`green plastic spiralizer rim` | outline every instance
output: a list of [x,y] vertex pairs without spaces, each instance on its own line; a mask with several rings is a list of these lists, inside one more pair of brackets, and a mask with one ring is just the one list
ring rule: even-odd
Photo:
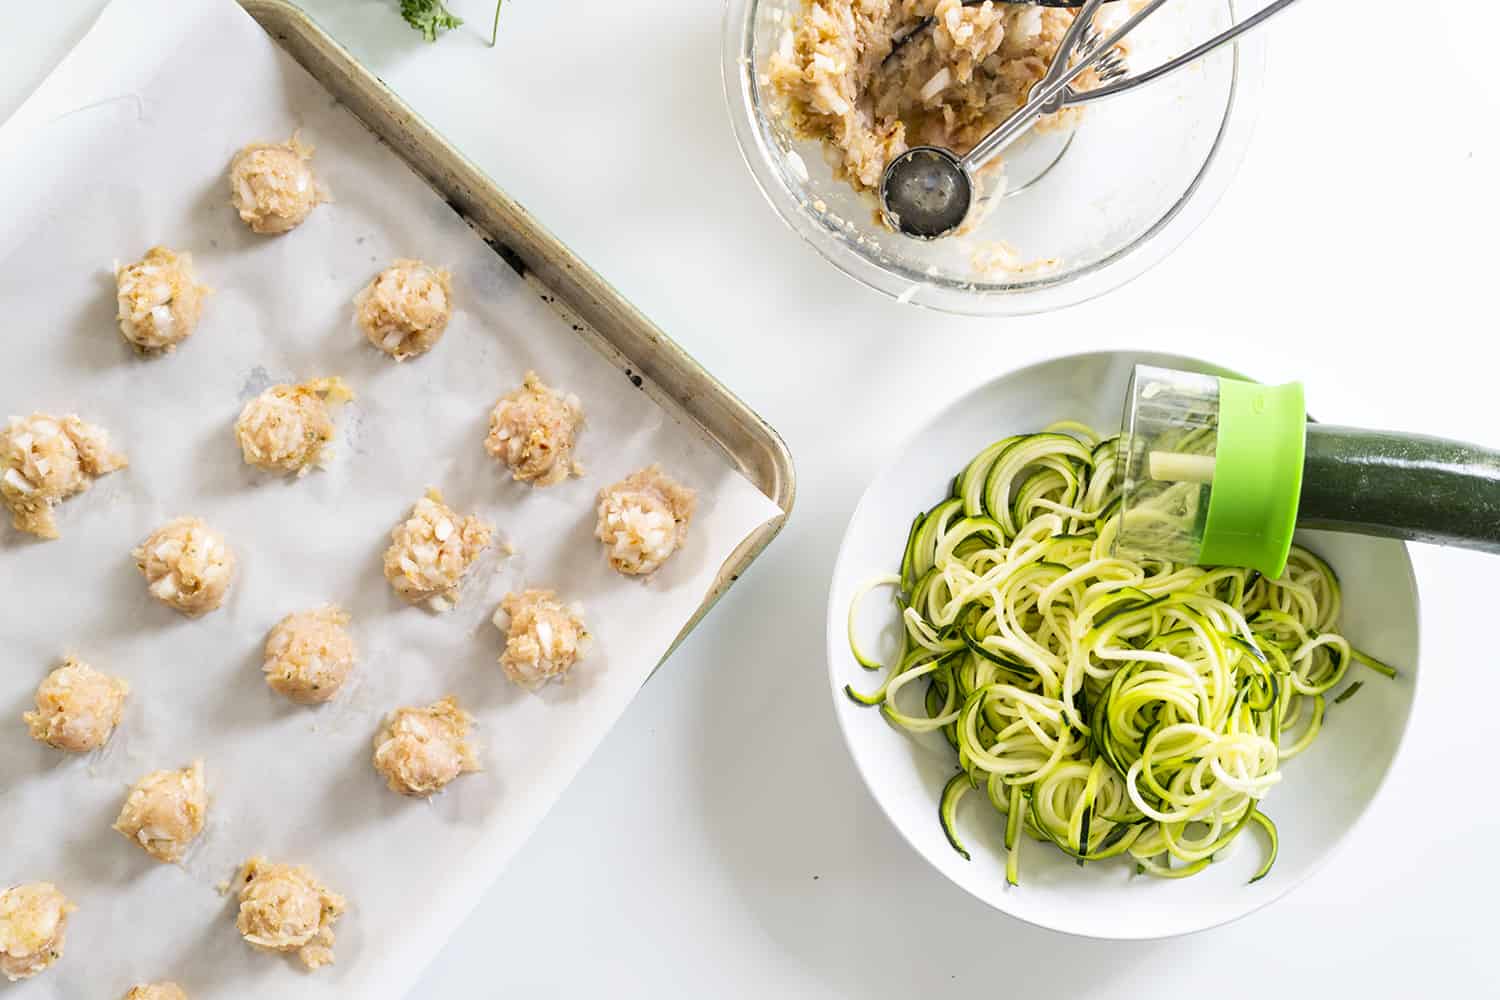
[[1214,473],[1200,554],[1202,564],[1250,567],[1272,578],[1279,577],[1286,565],[1296,525],[1306,446],[1306,410],[1302,383],[1269,386],[1221,377]]

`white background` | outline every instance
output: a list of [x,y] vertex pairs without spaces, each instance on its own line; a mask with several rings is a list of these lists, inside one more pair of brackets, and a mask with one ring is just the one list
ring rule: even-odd
[[[1127,945],[1073,940],[996,915],[931,872],[899,839],[859,784],[832,722],[822,651],[825,588],[842,528],[864,485],[910,430],[959,392],[996,373],[1047,355],[1119,345],[1194,353],[1265,378],[1304,378],[1312,408],[1325,419],[1459,436],[1500,447],[1495,301],[1500,214],[1500,83],[1487,67],[1500,16],[1488,3],[1307,0],[1273,27],[1271,81],[1246,167],[1210,222],[1161,267],[1101,302],[1027,320],[954,320],[896,305],[840,276],[784,230],[757,194],[730,137],[719,84],[719,4],[711,0],[507,0],[499,48],[487,49],[487,0],[452,0],[471,25],[429,48],[395,16],[396,0],[319,0],[309,5],[328,28],[521,201],[781,430],[797,458],[802,496],[786,533],[650,685],[412,996],[886,997],[1057,994],[1073,996],[1366,997],[1500,993],[1500,966],[1493,962],[1494,839],[1500,831],[1492,716],[1500,688],[1500,655],[1491,633],[1495,562],[1473,554],[1422,552],[1417,563],[1426,616],[1422,681],[1408,742],[1373,810],[1331,866],[1283,901],[1235,925],[1182,941]],[[100,0],[0,5],[0,116],[9,113],[88,26]]]

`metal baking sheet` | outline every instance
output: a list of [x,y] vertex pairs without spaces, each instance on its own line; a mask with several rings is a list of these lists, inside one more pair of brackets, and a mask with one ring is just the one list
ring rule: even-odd
[[[13,588],[0,613],[13,664],[0,681],[0,884],[51,879],[78,902],[62,962],[11,992],[21,999],[120,995],[135,981],[178,978],[196,1000],[400,996],[476,902],[620,714],[664,651],[702,614],[779,528],[792,497],[791,463],[773,433],[402,106],[291,6],[252,3],[258,25],[225,0],[182,6],[167,0],[113,0],[94,30],[0,132],[0,180],[12,210],[0,226],[0,297],[16,330],[32,332],[13,364],[0,369],[0,412],[77,411],[111,429],[133,463],[61,507],[62,540],[44,543],[0,535],[0,571]],[[351,903],[338,928],[337,965],[310,975],[243,945],[233,927],[233,902],[214,891],[248,855],[309,864]],[[444,487],[456,509],[483,513],[518,552],[485,556],[454,612],[440,616],[401,606],[378,572],[385,537],[426,484]],[[689,547],[652,582],[622,581],[605,567],[591,532],[593,491],[635,464],[657,458],[683,472],[704,496]],[[555,383],[578,391],[592,420],[579,450],[589,475],[546,491],[510,484],[480,449],[486,409],[532,363]],[[241,403],[271,381],[340,373],[360,396],[339,414],[337,450],[329,467],[294,483],[263,476],[241,463],[230,427]],[[370,740],[386,710],[456,693],[479,719],[483,767],[428,803],[403,800],[384,789],[370,766]],[[198,333],[169,358],[137,359],[114,330],[110,258],[132,259],[154,241],[195,252],[201,276],[216,288]],[[414,252],[454,269],[459,313],[433,354],[398,366],[369,348],[349,322],[349,297],[385,260]],[[506,589],[553,585],[583,602],[598,642],[569,685],[532,696],[505,683],[494,662],[501,640],[487,618]],[[278,138],[302,126],[335,199],[289,237],[255,238],[233,216],[222,171],[244,141]],[[267,691],[258,669],[265,632],[281,614],[331,599],[352,611],[361,667],[334,703],[308,712]],[[127,553],[152,527],[189,512],[224,530],[241,563],[225,608],[191,622],[150,601]],[[17,719],[45,670],[72,651],[131,682],[125,721],[103,752],[71,758],[31,742]],[[212,803],[207,831],[181,866],[154,864],[109,828],[128,784],[154,768],[181,766],[204,758]]]
[[[240,0],[242,6],[293,58],[426,181],[512,267],[586,340],[670,412],[699,431],[788,516],[795,498],[795,475],[791,456],[779,434],[543,226],[301,10],[288,0]],[[711,593],[679,637],[684,637],[783,527],[785,516],[762,527],[726,562]]]

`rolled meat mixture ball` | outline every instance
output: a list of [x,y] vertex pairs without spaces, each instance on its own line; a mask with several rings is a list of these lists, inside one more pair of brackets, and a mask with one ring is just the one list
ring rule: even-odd
[[303,475],[313,466],[322,464],[329,452],[328,446],[336,433],[329,407],[353,399],[355,395],[339,377],[331,377],[295,385],[285,384],[273,386],[245,404],[235,424],[235,432],[245,463],[265,470]]
[[696,504],[696,494],[664,474],[658,465],[652,465],[603,490],[599,495],[596,535],[604,545],[611,566],[624,575],[649,575],[659,569],[684,541]]
[[138,569],[147,581],[149,592],[161,602],[187,616],[197,617],[220,607],[230,586],[235,565],[235,556],[221,535],[195,517],[179,517],[162,526],[132,552]]
[[374,742],[373,766],[393,791],[409,797],[428,797],[438,792],[462,773],[479,770],[475,749],[467,739],[473,718],[461,708],[455,697],[450,696],[428,706],[400,708],[387,717]]
[[35,694],[36,710],[24,713],[23,718],[33,739],[57,749],[81,753],[99,749],[108,741],[122,715],[129,688],[125,681],[102,673],[75,657],[70,656],[41,682]]
[[506,645],[499,662],[510,681],[529,690],[535,690],[552,680],[565,681],[567,672],[586,652],[590,637],[582,620],[582,610],[578,605],[564,606],[552,590],[529,589],[523,592],[508,594],[502,601],[493,618],[494,625],[506,635]]
[[300,141],[299,134],[295,134],[284,144],[256,143],[244,147],[232,159],[229,172],[231,200],[240,217],[254,233],[271,235],[285,233],[301,224],[318,204],[327,199],[308,164],[315,150]]
[[202,762],[198,761],[186,769],[155,771],[142,778],[130,791],[113,828],[158,861],[172,863],[179,862],[193,842],[202,833],[208,802]]
[[237,876],[239,906],[236,927],[246,942],[259,950],[296,954],[307,969],[314,970],[335,961],[332,948],[335,941],[333,925],[343,914],[346,904],[342,897],[328,889],[304,866],[274,863],[256,856],[245,863]]
[[189,1000],[188,995],[182,987],[172,981],[134,986],[128,991],[123,1000]]
[[459,586],[478,554],[491,543],[493,531],[491,526],[473,515],[461,517],[445,505],[442,493],[430,487],[425,496],[416,502],[409,517],[391,531],[392,542],[384,556],[384,574],[398,595],[411,604],[424,604],[434,611],[447,611],[457,603]]
[[437,343],[444,333],[452,314],[451,276],[446,270],[435,268],[419,260],[400,259],[377,275],[355,298],[356,321],[371,343],[398,361],[425,353]]
[[149,249],[139,262],[116,268],[118,323],[123,337],[141,353],[168,353],[192,335],[201,317],[204,300],[210,289],[196,281],[190,254],[179,254],[165,247],[157,246]]
[[309,705],[327,702],[335,696],[350,675],[357,655],[355,644],[347,629],[349,615],[337,606],[329,605],[288,615],[271,630],[266,642],[263,669],[268,687],[296,703]]
[[489,453],[509,468],[515,480],[546,486],[554,485],[583,471],[573,458],[577,436],[583,422],[583,411],[578,398],[571,394],[564,395],[547,386],[534,372],[527,372],[522,386],[501,398],[492,411],[485,445]]
[[11,983],[29,978],[45,970],[63,955],[67,918],[76,908],[55,885],[47,882],[32,882],[18,885],[0,892],[0,970]]
[[49,540],[59,537],[53,508],[64,499],[89,489],[94,478],[126,467],[128,459],[110,447],[108,434],[103,428],[87,423],[75,415],[57,416],[38,412],[26,417],[12,416],[0,434],[0,497],[11,512],[14,528]]

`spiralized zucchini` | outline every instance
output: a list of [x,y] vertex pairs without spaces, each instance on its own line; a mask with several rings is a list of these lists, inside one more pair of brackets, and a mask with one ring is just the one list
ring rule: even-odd
[[[968,856],[953,826],[958,801],[977,790],[1006,818],[1007,877],[1017,883],[1021,830],[1085,863],[1128,854],[1139,872],[1172,879],[1197,874],[1250,825],[1260,828],[1268,840],[1267,859],[1253,881],[1268,874],[1277,849],[1277,829],[1259,808],[1282,777],[1281,764],[1307,748],[1319,734],[1331,692],[1356,662],[1390,677],[1396,673],[1337,634],[1342,592],[1333,570],[1313,553],[1294,547],[1287,570],[1275,581],[1247,569],[1193,567],[1112,556],[1119,504],[1115,439],[1101,440],[1089,427],[1069,422],[1037,434],[1007,438],[983,450],[954,481],[952,495],[913,522],[898,575],[879,578],[860,591],[849,611],[851,647],[858,604],[873,588],[895,587],[903,628],[902,650],[877,691],[848,694],[911,733],[941,731],[955,750],[960,771],[943,791],[938,817],[955,849]],[[1343,701],[1363,683],[1356,680],[1332,700]],[[865,667],[879,667],[855,645],[855,656]]]

